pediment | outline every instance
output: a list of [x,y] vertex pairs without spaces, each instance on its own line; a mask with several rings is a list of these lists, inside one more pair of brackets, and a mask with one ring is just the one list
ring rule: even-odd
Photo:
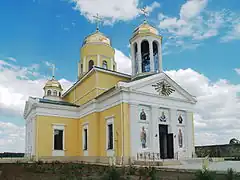
[[155,75],[138,80],[135,82],[128,84],[130,85],[129,88],[133,91],[143,92],[143,93],[155,95],[167,98],[171,98],[188,101],[191,102],[196,102],[196,100],[185,90],[173,80],[168,76],[164,73],[160,73]]

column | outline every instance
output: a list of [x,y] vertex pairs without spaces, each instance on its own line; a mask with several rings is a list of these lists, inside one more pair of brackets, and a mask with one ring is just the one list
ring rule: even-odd
[[100,62],[100,55],[98,53],[97,58],[97,66],[100,67],[101,67]]
[[170,121],[171,133],[173,133],[174,151],[174,158],[177,159],[178,151],[177,135],[177,110],[175,109],[170,109]]
[[153,41],[151,40],[147,41],[149,42],[149,46],[150,58],[150,72],[154,72],[154,64],[153,51]]
[[158,109],[159,111],[158,107],[154,106],[152,106],[151,110],[152,114],[151,112],[151,117],[152,125],[151,123],[152,133],[152,149],[154,153],[160,153],[159,137],[159,133],[158,120]]
[[142,64],[141,51],[141,41],[139,41],[137,42],[138,52],[137,54],[138,58],[138,73],[142,73]]
[[191,158],[192,156],[193,151],[195,147],[194,148],[193,141],[193,128],[192,113],[190,112],[186,112],[186,116],[185,129],[185,134],[184,132],[185,138],[186,147],[185,149],[187,150],[186,155],[187,157]]
[[135,52],[134,48],[134,44],[132,44],[130,45],[131,49],[131,55],[132,69],[132,75],[133,77],[136,73],[135,64],[135,54],[134,50]]
[[159,44],[158,50],[159,64],[159,72],[162,72],[163,71],[162,66],[162,41],[159,42],[158,40]]
[[109,68],[111,70],[113,70],[113,67],[114,63],[113,58],[110,59],[111,63],[111,66],[107,68]]
[[83,60],[83,72],[86,72],[86,57],[84,57]]

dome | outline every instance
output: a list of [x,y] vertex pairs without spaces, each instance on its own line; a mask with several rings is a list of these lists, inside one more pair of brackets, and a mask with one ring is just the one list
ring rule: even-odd
[[144,23],[143,23],[137,27],[134,31],[134,35],[138,34],[147,33],[151,33],[157,35],[158,33],[157,29],[152,26],[151,25],[146,22],[148,21],[144,21]]
[[61,85],[58,81],[53,78],[52,79],[47,81],[44,87],[44,89],[48,87],[52,88],[56,87],[54,88],[58,88],[62,90],[62,86]]
[[94,32],[96,33],[91,34],[85,38],[83,45],[90,43],[102,43],[106,44],[110,46],[111,44],[110,39],[107,37],[102,33],[98,31]]

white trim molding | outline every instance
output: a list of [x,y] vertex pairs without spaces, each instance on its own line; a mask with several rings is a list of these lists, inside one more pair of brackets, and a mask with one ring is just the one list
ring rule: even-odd
[[[106,146],[107,156],[114,156],[115,149],[115,145],[114,140],[115,140],[115,136],[114,133],[115,135],[114,126],[114,116],[108,116],[110,117],[105,117],[106,123]],[[108,147],[109,139],[109,135],[108,126],[111,125],[112,125],[112,134],[113,132],[112,141],[113,145],[112,149],[109,149]]]

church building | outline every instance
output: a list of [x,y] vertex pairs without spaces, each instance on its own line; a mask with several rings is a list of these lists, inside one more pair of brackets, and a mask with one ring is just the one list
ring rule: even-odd
[[29,97],[26,103],[24,113],[24,117],[26,125],[26,141],[25,150],[26,156],[37,160],[46,158],[57,157],[68,157],[73,159],[82,157],[88,160],[98,159],[98,161],[107,157],[115,157],[125,161],[130,158],[133,160],[150,159],[175,159],[192,158],[195,152],[194,143],[194,122],[193,115],[196,99],[172,79],[163,71],[162,54],[162,36],[159,35],[157,30],[145,20],[133,32],[130,42],[132,69],[132,75],[122,73],[117,71],[117,64],[115,60],[115,51],[111,44],[111,40],[97,29],[96,31],[85,38],[80,51],[80,60],[78,63],[78,79],[69,89],[64,92],[60,83],[56,80],[54,76],[48,80],[43,88],[44,92],[43,97]]

